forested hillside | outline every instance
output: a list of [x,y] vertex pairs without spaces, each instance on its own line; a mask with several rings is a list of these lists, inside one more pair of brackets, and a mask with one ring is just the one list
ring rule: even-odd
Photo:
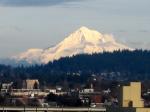
[[111,75],[112,77],[112,72],[114,78],[116,74],[116,78],[124,79],[129,80],[139,80],[150,79],[150,51],[144,50],[146,51],[140,50],[130,51],[124,50],[126,51],[116,51],[112,53],[108,52],[101,53],[97,54],[87,55],[84,54],[71,57],[62,58],[59,60],[54,61],[49,63],[45,65],[36,65],[29,67],[23,67],[23,66],[15,68],[8,66],[1,65],[0,68],[0,80],[3,81],[13,81],[20,80],[28,78],[36,78],[40,80],[40,81],[44,83],[45,82],[52,84],[58,83],[62,82],[66,80],[73,83],[79,82],[77,83],[82,83],[87,80],[89,76],[93,74],[98,75],[104,75],[105,73],[105,77],[110,78],[109,75]]

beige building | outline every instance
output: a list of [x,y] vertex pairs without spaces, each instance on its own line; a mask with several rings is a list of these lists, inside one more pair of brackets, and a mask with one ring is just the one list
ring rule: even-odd
[[150,112],[150,108],[144,108],[144,102],[141,97],[141,82],[131,82],[129,86],[123,86],[121,89],[119,102],[120,106],[118,107],[113,107],[107,108],[107,112]]
[[36,80],[32,80],[28,79],[24,81],[24,85],[25,87],[23,88],[28,89],[38,89],[39,87],[39,81],[35,79]]
[[141,100],[141,83],[139,82],[131,82],[129,86],[123,86],[121,91],[121,95],[120,99],[122,99],[120,101],[121,107],[144,107],[144,102],[142,98]]

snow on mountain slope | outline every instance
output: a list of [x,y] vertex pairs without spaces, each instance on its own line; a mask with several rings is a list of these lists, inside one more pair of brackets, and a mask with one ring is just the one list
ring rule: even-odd
[[55,46],[44,50],[42,49],[30,49],[16,56],[13,56],[12,58],[18,61],[24,60],[32,64],[33,63],[47,63],[50,61],[56,60],[62,58],[60,57],[72,56],[77,54],[81,54],[85,53],[89,54],[102,52],[105,51],[112,52],[115,50],[120,50],[127,49],[131,50],[132,49],[122,44],[116,42],[112,35],[104,34],[102,34],[94,30],[91,30],[85,27],[82,27],[70,35],[61,42]]

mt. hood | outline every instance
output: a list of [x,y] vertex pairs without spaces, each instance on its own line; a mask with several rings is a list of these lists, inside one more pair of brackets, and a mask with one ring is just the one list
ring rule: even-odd
[[59,59],[62,57],[71,56],[79,54],[87,53],[88,54],[97,53],[105,51],[112,52],[116,50],[122,50],[126,49],[130,50],[132,49],[122,44],[116,42],[112,35],[104,34],[102,34],[94,30],[89,29],[85,27],[81,27],[81,28],[71,34],[61,42],[59,43],[55,46],[50,48],[44,49],[30,49],[18,55],[12,57],[13,60],[20,61],[27,61],[27,62],[32,64],[34,63],[41,64],[41,63],[45,64],[51,61]]

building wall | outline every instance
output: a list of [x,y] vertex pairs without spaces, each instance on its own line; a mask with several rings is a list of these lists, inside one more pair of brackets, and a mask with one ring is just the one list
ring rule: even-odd
[[[106,112],[150,112],[150,108],[144,108],[144,103],[142,99],[141,98],[141,83],[139,82],[131,82],[129,86],[124,86],[121,88],[120,95],[120,107],[108,107]],[[129,102],[132,102],[132,107],[130,107]]]
[[150,112],[150,108],[136,108],[136,112]]
[[39,96],[46,96],[50,93],[44,92],[12,92],[11,95],[14,96],[19,96],[17,97],[21,96],[19,97],[24,96],[31,96],[33,94]]
[[131,99],[133,102],[133,107],[144,107],[144,103],[142,99],[141,98],[141,83],[139,82],[131,82],[131,85],[130,83],[131,89],[130,87],[131,91],[131,96],[130,94]]
[[93,93],[94,91],[94,89],[84,89],[83,92],[86,93]]
[[141,98],[141,83],[139,82],[132,82],[131,81],[130,86],[124,86],[123,85],[122,90],[121,105],[122,103],[121,107],[131,107],[129,106],[136,107],[144,107],[144,103],[142,99]]
[[122,103],[123,101],[122,105],[123,103],[122,107],[128,107],[129,105],[130,100],[131,102],[131,91],[130,87],[126,86],[124,86],[123,89],[123,98]]
[[100,95],[91,95],[91,99],[90,97],[92,103],[102,103],[102,96]]
[[37,80],[26,80],[26,89],[34,89],[35,83],[36,83],[38,87],[39,85],[39,81]]

